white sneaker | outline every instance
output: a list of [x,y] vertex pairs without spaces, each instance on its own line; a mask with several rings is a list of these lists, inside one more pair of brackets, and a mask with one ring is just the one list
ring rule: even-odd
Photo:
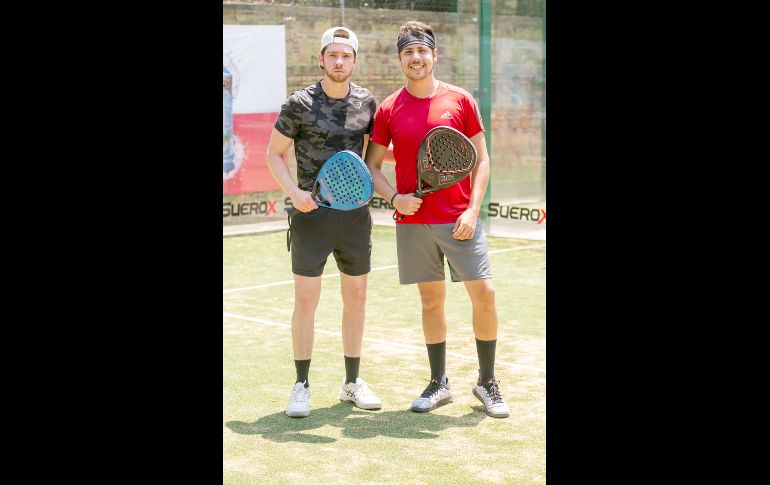
[[497,418],[505,418],[509,416],[510,412],[507,404],[500,394],[499,385],[499,381],[491,378],[485,382],[478,382],[472,389],[473,394],[484,404],[487,415]]
[[307,417],[310,413],[310,396],[311,392],[309,387],[305,388],[305,382],[297,382],[292,390],[291,397],[287,407],[286,414],[291,417]]
[[374,394],[365,381],[358,377],[354,383],[346,383],[343,377],[339,400],[345,402],[353,402],[358,407],[364,409],[379,409],[383,406],[381,400]]
[[445,377],[442,382],[432,379],[419,398],[414,400],[411,406],[411,410],[415,412],[427,412],[431,411],[437,407],[453,402],[453,398],[451,394],[448,382],[448,378]]

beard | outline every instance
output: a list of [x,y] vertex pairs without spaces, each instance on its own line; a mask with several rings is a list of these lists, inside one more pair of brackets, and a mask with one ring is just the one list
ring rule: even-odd
[[337,83],[342,83],[348,80],[352,73],[353,72],[335,72],[332,70],[328,70],[324,65],[323,68],[326,76],[328,77],[333,81]]

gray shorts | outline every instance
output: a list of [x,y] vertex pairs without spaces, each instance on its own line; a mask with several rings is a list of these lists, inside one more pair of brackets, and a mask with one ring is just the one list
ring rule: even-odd
[[468,240],[457,240],[452,237],[454,223],[442,224],[396,224],[399,277],[401,284],[410,284],[422,282],[441,281],[445,280],[444,263],[444,255],[448,261],[452,282],[493,278],[488,256],[487,240],[481,221],[477,221],[473,238]]

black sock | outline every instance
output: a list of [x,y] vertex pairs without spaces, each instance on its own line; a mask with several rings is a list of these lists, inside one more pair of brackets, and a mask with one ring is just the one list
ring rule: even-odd
[[304,382],[306,388],[309,387],[308,376],[311,359],[305,360],[294,360],[296,370],[297,378],[295,384],[299,382]]
[[355,382],[359,375],[359,371],[360,357],[352,357],[344,356],[345,362],[346,374],[346,378],[345,383],[355,383]]
[[429,361],[431,370],[431,380],[436,379],[440,382],[443,382],[443,378],[445,375],[445,359],[446,341],[433,344],[426,344],[428,352]]
[[476,343],[479,366],[479,383],[487,381],[491,378],[495,377],[494,372],[496,340],[484,341],[476,339]]

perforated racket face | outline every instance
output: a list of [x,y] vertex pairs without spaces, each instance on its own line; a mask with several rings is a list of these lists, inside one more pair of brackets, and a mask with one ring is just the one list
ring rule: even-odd
[[350,210],[361,207],[370,201],[374,193],[374,186],[371,174],[365,164],[358,155],[350,151],[343,151],[335,154],[325,162],[317,177],[313,190],[313,196],[316,204],[340,210]]
[[475,146],[464,134],[453,128],[445,126],[439,126],[430,130],[424,138],[419,151],[417,172],[418,182],[418,190],[424,194],[456,184],[465,178],[475,166],[477,157]]

